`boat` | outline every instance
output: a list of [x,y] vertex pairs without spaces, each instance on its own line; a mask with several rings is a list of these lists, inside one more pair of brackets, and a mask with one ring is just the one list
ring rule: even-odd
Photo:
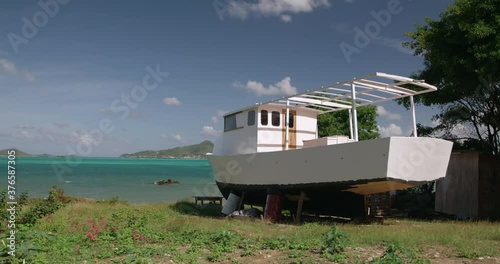
[[169,178],[168,180],[164,180],[156,181],[153,183],[156,185],[163,185],[178,184],[179,182],[180,181],[172,180]]
[[[415,95],[436,91],[436,87],[424,81],[386,73],[376,72],[365,76],[341,82],[236,110],[224,115],[224,132],[215,144],[213,152],[207,154],[217,186],[228,202],[230,208],[222,212],[229,214],[241,203],[257,205],[269,205],[272,200],[276,201],[278,210],[286,209],[295,210],[299,201],[306,211],[351,216],[366,215],[366,196],[374,194],[388,192],[413,187],[445,177],[453,143],[445,140],[417,136],[415,108],[413,99]],[[357,107],[409,97],[413,131],[410,137],[390,137],[359,141],[358,135]],[[350,135],[333,135],[318,139],[317,116],[334,111],[349,111]]]

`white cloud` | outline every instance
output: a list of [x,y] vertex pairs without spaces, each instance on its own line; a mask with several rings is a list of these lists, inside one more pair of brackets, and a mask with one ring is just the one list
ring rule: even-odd
[[353,28],[349,26],[350,25],[344,22],[337,22],[332,25],[333,29],[334,29],[339,32],[343,34],[348,34],[350,35],[354,33]]
[[66,133],[57,133],[47,128],[42,127],[37,130],[40,134],[52,141],[56,141],[57,143],[61,143],[68,142],[72,144],[76,143],[77,144],[92,145],[96,147],[100,146],[102,143],[107,142],[109,143],[110,141],[121,142],[121,141],[116,140],[110,135],[105,134],[101,136],[91,131],[83,130],[74,131],[68,134]]
[[292,21],[292,17],[289,15],[283,14],[285,15],[280,15],[280,19],[284,22],[290,22]]
[[31,139],[35,136],[31,135],[32,134],[28,131],[22,130],[23,131],[19,131],[19,133],[23,138],[30,139]]
[[[406,54],[413,55],[413,51],[410,49],[403,46],[404,40],[397,38],[392,38],[379,35],[374,38],[369,38],[369,40],[377,45],[395,49],[400,52]],[[332,26],[336,31],[346,35],[356,36],[356,31],[353,29],[357,26],[352,26],[343,22],[339,22],[341,23],[336,23],[332,25]],[[354,43],[351,39],[350,44]],[[350,2],[349,0],[345,2]]]
[[381,137],[399,136],[403,134],[402,131],[401,127],[391,123],[388,127],[386,127],[378,126],[378,127]]
[[81,133],[73,132],[69,135],[78,142],[85,145],[90,145],[94,143],[96,141],[87,133]]
[[0,59],[0,65],[4,72],[14,75],[17,74],[17,70],[15,64],[6,59]]
[[26,130],[33,129],[37,128],[33,125],[29,124],[26,124],[22,125],[16,126],[16,128],[23,129],[28,129]]
[[167,97],[163,99],[163,101],[166,105],[177,106],[181,105],[181,102],[175,97]]
[[297,92],[296,87],[292,86],[290,77],[285,77],[284,79],[273,85],[269,85],[266,89],[262,83],[255,81],[249,81],[245,84],[238,82],[233,82],[233,87],[238,88],[243,88],[256,93],[258,97],[259,96],[268,95],[277,95],[281,94],[288,95],[296,94]]
[[[31,124],[24,124],[20,125],[14,126],[15,130],[7,132],[0,132],[0,137],[3,137],[7,139],[22,140],[36,140],[40,139],[41,134],[37,131],[40,129]],[[1,141],[4,139],[0,140]]]
[[1,59],[0,60],[0,71],[2,71],[10,75],[18,76],[19,77],[28,82],[35,82],[36,80],[35,76],[25,69],[21,71],[18,71],[18,70],[14,63],[7,59],[3,58]]
[[399,120],[401,119],[401,115],[399,114],[393,113],[387,110],[382,106],[377,106],[377,111],[378,115],[385,118],[389,120]]
[[51,125],[53,125],[59,129],[63,129],[68,128],[71,126],[67,123],[63,122],[56,122]]
[[177,134],[173,136],[173,139],[178,142],[184,143],[188,141],[181,136],[182,135]]
[[[30,130],[20,129],[8,132],[0,132],[0,141],[13,142],[13,146],[21,147],[24,151],[23,145],[31,147],[26,147],[26,151],[33,153],[49,153],[56,149],[61,149],[60,153],[69,154],[65,150],[67,146],[78,146],[78,144],[86,145],[93,144],[93,150],[97,150],[100,142],[105,145],[108,144],[115,144],[121,146],[127,146],[131,144],[119,139],[115,139],[110,135],[104,134],[104,138],[100,138],[94,133],[90,133],[84,130],[76,131],[65,133],[61,133],[51,125],[47,126],[38,126],[32,130],[31,125],[27,125]],[[44,146],[35,151],[33,148],[38,146]],[[49,144],[52,150],[46,148]],[[93,152],[89,155],[96,155],[96,152]],[[116,155],[120,153],[114,153],[111,155]],[[26,145],[27,140],[31,141]],[[82,150],[86,151],[85,148]]]
[[405,54],[413,55],[413,51],[410,49],[403,46],[403,40],[395,38],[392,38],[379,36],[373,39],[376,44],[387,47],[396,49],[397,50]]
[[201,131],[200,134],[204,136],[208,136],[213,137],[219,136],[221,133],[220,131],[216,130],[211,126],[204,126]]
[[18,131],[4,132],[0,132],[0,137],[15,139],[22,140],[33,139],[34,137],[29,131],[23,130],[16,130]]
[[215,115],[212,116],[211,119],[214,124],[218,123],[218,122],[223,116],[226,112],[227,111],[221,110],[217,110]]
[[36,82],[36,77],[26,70],[23,70],[21,74],[22,78],[27,81],[31,83],[34,82]]
[[437,126],[441,124],[441,119],[439,118],[435,119],[433,119],[431,123],[431,124],[433,127]]
[[251,2],[238,0],[229,0],[227,4],[227,10],[230,16],[242,19],[243,20],[247,18],[251,15],[258,17],[261,16],[278,16],[283,22],[290,22],[291,18],[290,14],[305,13],[311,12],[317,8],[330,6],[330,0],[260,0]]
[[40,136],[40,140],[44,140],[48,139],[51,141],[55,141],[56,143],[63,144],[67,144],[74,143],[78,142],[79,138],[77,134],[76,133],[64,134],[55,132],[48,128],[42,126],[42,127],[37,128],[37,131],[41,137]]
[[184,143],[189,142],[186,139],[179,134],[172,135],[162,134],[159,136],[164,139],[177,141],[178,142]]

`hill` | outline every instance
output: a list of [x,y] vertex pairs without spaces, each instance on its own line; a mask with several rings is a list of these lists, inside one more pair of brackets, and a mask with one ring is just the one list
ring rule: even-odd
[[18,149],[13,148],[11,149],[6,149],[0,150],[0,156],[8,156],[8,151],[11,150],[15,150],[15,155],[16,157],[23,156],[32,156],[32,155],[22,151]]
[[214,144],[210,141],[204,141],[199,144],[186,146],[163,150],[149,150],[128,154],[123,154],[119,157],[124,158],[168,158],[175,159],[179,158],[186,159],[196,159],[205,158],[206,153],[212,152]]

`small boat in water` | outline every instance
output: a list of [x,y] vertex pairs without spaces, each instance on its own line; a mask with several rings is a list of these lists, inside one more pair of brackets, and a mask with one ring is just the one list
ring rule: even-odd
[[162,185],[177,184],[180,182],[178,181],[172,180],[169,178],[170,179],[166,180],[155,181],[154,184],[158,185]]
[[[264,205],[271,195],[279,195],[283,208],[295,208],[299,199],[306,200],[305,209],[312,212],[334,213],[340,215],[363,215],[365,208],[356,205],[364,204],[367,195],[413,187],[445,177],[453,142],[434,138],[417,138],[415,110],[412,96],[437,90],[437,88],[422,81],[395,75],[376,72],[367,76],[327,86],[230,112],[224,115],[224,132],[219,141],[215,143],[213,153],[207,153],[218,188],[227,199],[232,193],[235,197],[244,197],[244,204]],[[403,98],[410,97],[413,131],[413,137],[392,137],[358,141],[357,107]],[[317,116],[334,111],[349,111],[350,135],[334,135],[318,139]]]

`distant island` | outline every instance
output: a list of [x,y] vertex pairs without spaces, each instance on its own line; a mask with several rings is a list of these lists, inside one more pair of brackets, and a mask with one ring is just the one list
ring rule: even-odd
[[31,154],[29,154],[18,149],[14,148],[9,148],[11,149],[4,149],[0,150],[0,156],[9,156],[8,151],[13,150],[15,151],[15,155],[16,157],[23,156],[34,156]]
[[[134,153],[120,155],[120,158],[148,158],[171,159],[204,159],[206,154],[213,151],[214,144],[210,141],[207,140],[200,143],[200,144],[178,147],[170,149],[162,150],[147,150]],[[8,150],[15,150],[16,154],[16,157],[43,157],[62,158],[67,157],[62,155],[38,154],[30,154],[15,148],[6,149],[0,150],[0,156],[8,156]]]
[[0,150],[0,157],[3,156],[8,156],[8,151],[13,150],[15,151],[15,156],[18,157],[43,157],[56,158],[75,157],[79,157],[76,155],[60,155],[42,154],[33,154],[27,153],[23,151],[16,148],[11,148],[7,149],[4,149]]
[[163,150],[149,150],[128,154],[123,154],[119,157],[124,158],[153,158],[176,159],[201,159],[205,158],[206,153],[211,153],[213,150],[214,144],[210,141],[207,140],[195,145],[191,145],[169,149]]

